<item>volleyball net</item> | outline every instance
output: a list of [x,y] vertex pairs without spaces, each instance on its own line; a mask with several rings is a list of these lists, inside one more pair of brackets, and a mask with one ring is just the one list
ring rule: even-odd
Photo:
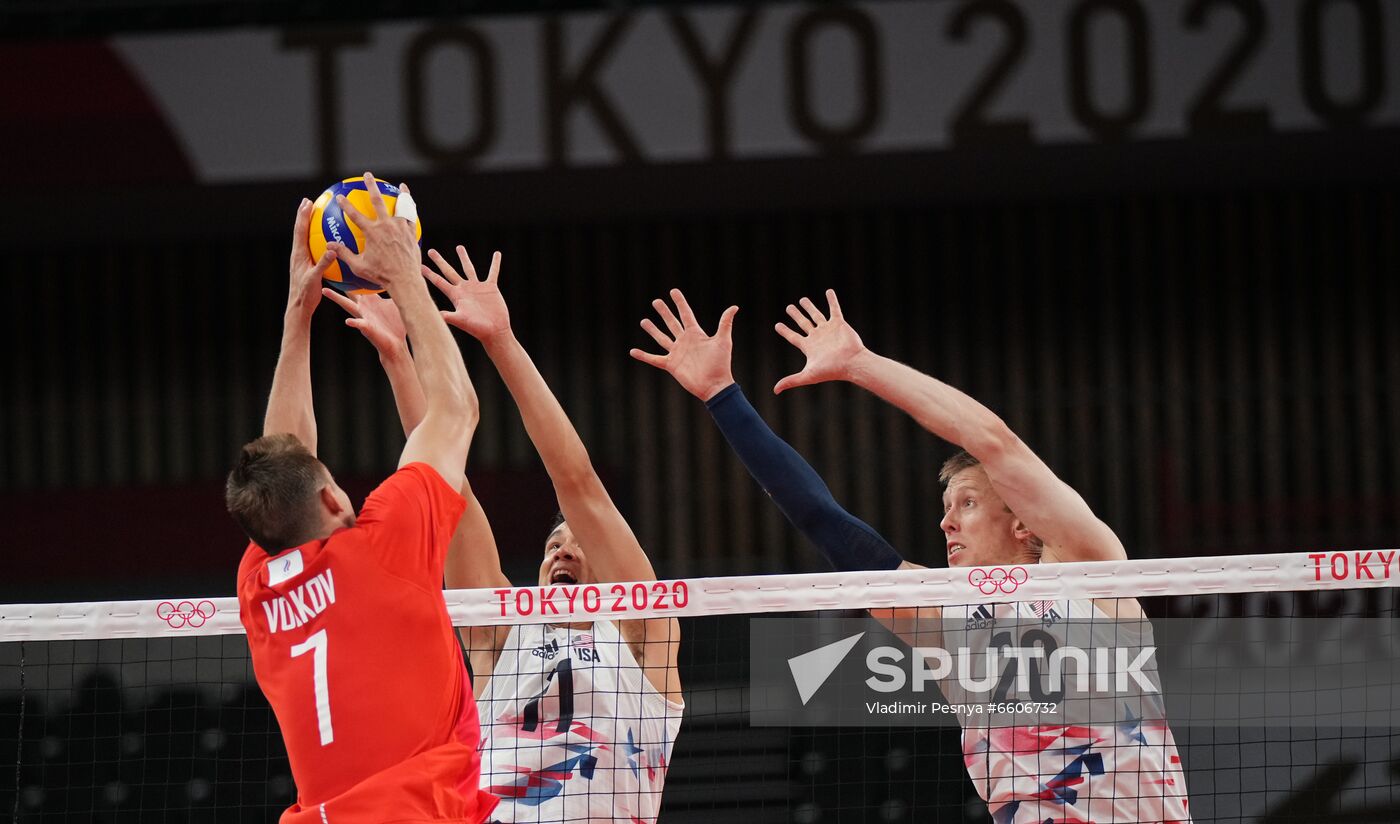
[[[1241,822],[1400,821],[1400,593],[1400,553],[1384,550],[909,571],[759,576],[445,592],[449,613],[459,627],[500,627],[504,640],[481,701],[484,783],[504,800],[498,816],[513,821],[650,821],[713,822],[721,815],[759,822],[1042,821],[1154,821]],[[297,793],[275,716],[257,688],[234,598],[174,598],[154,601],[0,606],[0,818],[21,822],[273,822]],[[294,627],[316,619],[316,599],[334,599],[332,587],[266,610],[266,620]],[[678,683],[666,680],[667,649],[676,651]]]

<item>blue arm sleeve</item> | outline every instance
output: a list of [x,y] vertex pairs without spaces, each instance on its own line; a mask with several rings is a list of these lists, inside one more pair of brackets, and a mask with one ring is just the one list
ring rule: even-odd
[[749,472],[770,496],[787,519],[822,552],[835,569],[842,571],[896,569],[904,558],[876,531],[841,507],[816,471],[788,444],[776,435],[761,418],[736,383],[709,399],[706,405],[723,435]]

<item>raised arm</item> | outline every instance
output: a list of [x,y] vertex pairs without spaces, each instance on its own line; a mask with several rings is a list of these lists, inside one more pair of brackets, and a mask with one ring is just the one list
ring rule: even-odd
[[[422,267],[411,221],[390,217],[372,175],[364,175],[374,213],[367,216],[342,196],[338,200],[347,218],[360,228],[366,239],[364,252],[357,254],[336,243],[331,247],[362,276],[385,286],[396,303],[415,352],[413,363],[426,400],[422,422],[410,433],[398,465],[422,461],[433,467],[449,485],[459,489],[465,480],[464,465],[479,413],[476,397],[459,350],[438,313],[420,273]],[[409,196],[406,186],[401,197]]]
[[[583,547],[598,579],[604,581],[641,581],[657,579],[653,567],[629,525],[611,499],[573,425],[511,328],[509,313],[498,286],[500,255],[494,255],[487,279],[479,279],[464,247],[456,247],[465,277],[433,250],[428,254],[440,271],[428,278],[453,301],[454,310],[444,315],[450,323],[480,340],[519,408],[525,427],[551,478],[565,519]],[[679,699],[679,681],[675,666],[680,627],[673,618],[621,622],[619,628],[649,680],[664,694]]]
[[[328,288],[323,294],[347,311],[346,325],[360,331],[376,350],[390,383],[405,435],[410,435],[424,417],[425,400],[414,366],[401,316],[392,300],[368,296],[356,300]],[[467,481],[460,490],[468,505],[449,544],[445,566],[445,584],[448,589],[495,588],[512,586],[502,571],[493,529]],[[477,695],[484,688],[508,636],[509,626],[462,627],[459,632],[468,652]]]
[[798,330],[779,323],[776,331],[806,355],[806,366],[799,372],[779,380],[774,392],[827,381],[842,380],[861,386],[912,416],[924,429],[966,450],[980,461],[996,491],[1017,517],[1044,542],[1043,561],[1120,560],[1127,556],[1114,532],[1100,520],[1077,492],[1059,478],[996,414],[964,393],[914,369],[871,352],[843,316],[834,291],[828,290],[829,318],[807,298],[786,308]]
[[284,316],[283,334],[264,421],[263,435],[292,433],[315,455],[317,450],[317,432],[313,406],[310,366],[310,323],[321,297],[320,285],[323,272],[335,258],[336,252],[328,249],[316,262],[311,259],[308,242],[312,201],[303,199],[296,213],[289,267],[290,276],[288,300]]
[[480,340],[520,410],[524,425],[553,482],[563,514],[587,551],[590,562],[601,580],[655,580],[654,570],[623,516],[616,508],[593,467],[587,451],[563,409],[511,329],[509,313],[498,286],[500,256],[495,254],[486,280],[478,278],[464,247],[456,247],[465,277],[433,250],[428,253],[442,274],[431,273],[428,279],[453,301],[454,309],[444,314],[448,322]]
[[[446,585],[449,589],[510,588],[511,583],[502,570],[497,545],[489,522],[468,482],[461,489],[468,505],[449,546],[446,569]],[[475,626],[461,628],[459,632],[467,650],[474,682],[474,692],[478,697],[482,694],[509,635],[510,626]]]
[[681,386],[705,404],[723,435],[743,464],[787,518],[838,571],[898,568],[904,559],[878,532],[840,506],[816,471],[766,424],[731,377],[732,323],[739,308],[730,306],[722,315],[713,337],[703,331],[683,294],[676,288],[669,293],[676,306],[676,313],[660,298],[652,304],[670,334],[662,331],[648,318],[640,324],[665,352],[657,355],[632,348],[631,357],[668,372]]
[[379,298],[370,294],[357,300],[332,289],[322,289],[323,294],[347,312],[346,325],[359,331],[375,349],[388,379],[405,436],[409,436],[422,420],[426,410],[426,399],[413,362],[401,314],[391,298]]

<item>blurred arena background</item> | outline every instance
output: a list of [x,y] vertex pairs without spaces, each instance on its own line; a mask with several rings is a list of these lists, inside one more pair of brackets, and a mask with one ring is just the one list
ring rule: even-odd
[[[936,467],[949,450],[896,411],[846,385],[772,398],[769,387],[801,361],[771,330],[788,302],[833,286],[867,344],[987,400],[1119,533],[1133,558],[1395,546],[1400,519],[1400,6],[1385,0],[964,0],[843,4],[321,2],[4,1],[0,12],[0,146],[10,190],[0,227],[7,298],[0,330],[0,502],[7,534],[0,603],[231,594],[242,537],[222,510],[221,481],[238,446],[258,432],[278,343],[289,230],[297,200],[364,169],[415,187],[427,245],[504,251],[503,285],[520,335],[565,405],[663,578],[807,571],[821,566],[730,454],[701,406],[661,374],[627,358],[652,298],[683,287],[707,326],[737,302],[735,372],[766,418],[830,480],[836,497],[921,563],[942,564]],[[356,497],[390,470],[402,441],[387,385],[368,345],[326,304],[318,316],[312,362],[324,458]],[[469,470],[515,581],[532,581],[554,498],[511,402],[480,350],[462,339],[483,407]]]

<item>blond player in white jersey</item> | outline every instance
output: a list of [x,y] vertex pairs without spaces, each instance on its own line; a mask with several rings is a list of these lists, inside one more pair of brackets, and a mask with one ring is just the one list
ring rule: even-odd
[[[466,628],[462,632],[472,670],[482,729],[482,788],[502,798],[490,820],[500,822],[655,822],[658,816],[665,776],[684,710],[676,664],[680,635],[676,619]],[[480,339],[520,408],[524,424],[551,477],[564,518],[546,538],[538,585],[656,580],[650,562],[604,488],[566,414],[511,331],[508,311],[497,285],[500,262],[497,254],[485,279],[479,279],[463,247],[456,248],[465,277],[433,251],[428,252],[442,274],[424,268],[424,274],[454,302],[446,321]],[[423,403],[397,311],[391,301],[369,297],[355,301],[327,290],[326,294],[353,316],[346,323],[360,330],[380,353],[406,433],[421,419]],[[449,588],[508,587],[491,527],[468,484],[461,491],[469,504],[449,549],[445,580]]]
[[[776,384],[775,392],[840,379],[863,387],[911,415],[927,430],[965,450],[943,466],[942,530],[949,566],[968,568],[972,587],[997,574],[1019,576],[1031,564],[1127,558],[1116,534],[991,411],[963,393],[913,369],[870,352],[844,319],[834,293],[828,290],[829,316],[807,299],[786,308],[797,329],[778,323],[776,331],[806,355],[806,367]],[[1184,774],[1169,728],[1161,721],[1124,716],[1102,726],[1042,725],[990,728],[965,724],[963,757],[970,776],[997,824],[1189,822]],[[671,290],[677,313],[660,300],[652,302],[666,329],[644,319],[641,327],[663,348],[662,355],[633,350],[633,357],[670,373],[687,391],[704,401],[730,445],[788,519],[840,570],[915,568],[877,532],[839,506],[812,467],[768,428],[734,383],[730,368],[734,306],[724,312],[715,335],[705,334],[679,290]],[[1062,644],[1069,622],[1112,619],[1117,632],[1141,631],[1141,643],[1151,644],[1150,627],[1135,599],[1022,603],[1004,602],[1014,585],[990,582],[1001,595],[953,614],[939,610],[872,611],[914,645],[926,645],[948,625],[972,632],[1004,631],[1028,623]]]

